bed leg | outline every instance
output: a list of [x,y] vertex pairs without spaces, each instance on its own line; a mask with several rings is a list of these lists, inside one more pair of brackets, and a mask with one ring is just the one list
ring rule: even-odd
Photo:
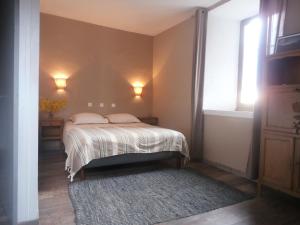
[[85,178],[85,172],[83,167],[80,171],[80,178],[81,180],[85,180],[86,176]]
[[181,169],[182,165],[182,160],[180,156],[178,158],[177,156],[176,163],[176,167],[177,169]]

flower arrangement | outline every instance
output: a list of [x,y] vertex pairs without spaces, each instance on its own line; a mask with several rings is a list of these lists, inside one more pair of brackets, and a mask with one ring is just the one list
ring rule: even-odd
[[64,108],[66,106],[67,102],[68,101],[61,99],[63,100],[54,100],[43,98],[41,99],[40,100],[40,111],[43,112],[47,112],[49,116],[49,118],[53,118],[54,113],[58,112]]

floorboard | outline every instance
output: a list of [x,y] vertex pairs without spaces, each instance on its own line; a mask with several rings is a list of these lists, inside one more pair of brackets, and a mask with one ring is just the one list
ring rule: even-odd
[[[299,201],[278,193],[266,190],[261,198],[257,198],[234,205],[222,208],[205,213],[160,224],[161,225],[296,225],[300,224],[300,206]],[[67,174],[64,169],[65,154],[61,151],[53,151],[40,151],[39,166],[39,198],[40,220],[40,225],[74,225],[74,211],[68,195],[68,183]],[[194,163],[189,166],[199,172],[220,181],[249,194],[255,194],[256,188],[255,183],[227,172],[208,165],[198,163]],[[94,177],[106,171],[104,170],[92,170],[87,173],[87,179]],[[133,169],[137,166],[141,165],[128,166]],[[161,164],[158,166],[165,166],[165,164]],[[147,166],[152,166],[152,164],[147,164]]]

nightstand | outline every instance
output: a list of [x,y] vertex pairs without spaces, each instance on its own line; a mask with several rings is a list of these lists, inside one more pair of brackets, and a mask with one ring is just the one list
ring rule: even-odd
[[62,142],[63,129],[64,125],[64,120],[62,119],[47,119],[43,120],[40,120],[40,140],[43,141],[58,141]]
[[156,126],[158,126],[159,121],[157,117],[139,117],[139,119],[141,122]]

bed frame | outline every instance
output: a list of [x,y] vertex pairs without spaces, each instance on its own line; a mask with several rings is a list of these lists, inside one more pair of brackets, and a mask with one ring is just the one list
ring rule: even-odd
[[93,160],[88,164],[81,169],[79,175],[80,173],[80,179],[83,180],[85,179],[85,169],[92,168],[102,167],[107,166],[120,165],[136,163],[145,162],[156,161],[172,159],[176,158],[176,166],[179,170],[182,166],[183,156],[178,152],[160,152],[156,153],[135,153],[120,155],[114,156],[98,159]]

